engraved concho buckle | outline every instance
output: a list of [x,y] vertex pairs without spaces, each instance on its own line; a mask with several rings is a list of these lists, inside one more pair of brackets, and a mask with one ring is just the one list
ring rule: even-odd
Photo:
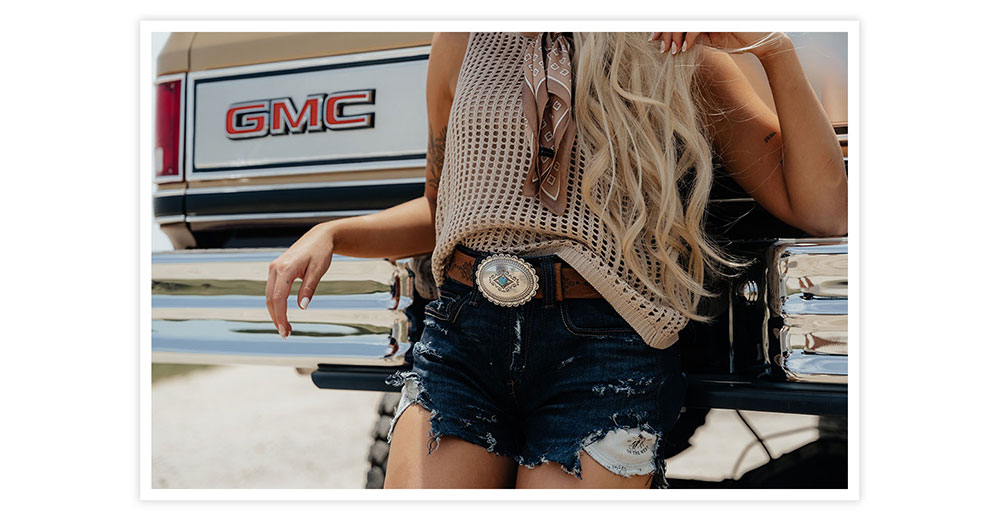
[[511,307],[520,305],[530,301],[537,292],[539,287],[539,278],[534,268],[529,262],[510,254],[492,254],[483,259],[476,271],[475,278],[476,287],[490,301],[498,305]]

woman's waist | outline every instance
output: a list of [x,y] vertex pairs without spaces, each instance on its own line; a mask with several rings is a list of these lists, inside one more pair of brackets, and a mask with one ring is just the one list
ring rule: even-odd
[[456,282],[477,289],[495,303],[506,305],[517,305],[532,299],[545,299],[549,294],[552,301],[581,298],[603,298],[601,294],[575,269],[554,253],[515,253],[513,249],[475,249],[459,243],[455,245],[451,252],[444,261],[444,276]]

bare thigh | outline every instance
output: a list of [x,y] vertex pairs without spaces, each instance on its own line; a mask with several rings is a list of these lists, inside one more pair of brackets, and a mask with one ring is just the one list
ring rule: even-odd
[[565,472],[560,464],[552,462],[544,463],[533,468],[521,467],[517,468],[516,483],[516,488],[616,488],[620,489],[631,488],[650,488],[653,474],[636,475],[625,477],[611,472],[595,460],[586,451],[581,451],[580,464],[582,480]]
[[514,484],[517,465],[512,459],[489,452],[482,447],[453,436],[442,436],[437,447],[428,455],[428,446],[430,439],[430,412],[418,403],[413,403],[402,412],[395,425],[392,436],[386,469],[385,488],[511,488]]

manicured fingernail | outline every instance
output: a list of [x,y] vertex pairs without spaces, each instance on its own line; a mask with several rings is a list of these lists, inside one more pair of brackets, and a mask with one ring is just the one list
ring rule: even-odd
[[278,328],[279,335],[284,339],[287,335],[286,334],[285,328],[283,326],[279,325]]
[[681,52],[685,52],[686,50],[687,44],[686,40],[682,43]]
[[307,309],[310,299],[309,297],[304,297],[300,302],[300,308],[304,310]]
[[666,45],[664,40],[661,40],[660,48],[661,46],[660,52],[663,53],[665,52]]
[[652,32],[651,32],[648,38],[648,41],[652,41],[653,35],[656,33]]
[[677,47],[675,42],[672,42],[671,45],[671,54],[674,55],[677,53]]

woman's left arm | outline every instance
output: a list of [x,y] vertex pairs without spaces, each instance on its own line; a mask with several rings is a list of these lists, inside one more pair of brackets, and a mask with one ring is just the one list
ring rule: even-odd
[[[764,68],[773,96],[777,115],[763,102],[730,56],[707,45],[700,79],[713,107],[720,109],[709,116],[713,143],[725,167],[739,184],[767,210],[781,220],[814,236],[841,236],[847,234],[847,179],[841,147],[830,121],[806,77],[790,39],[784,33],[777,33],[777,38],[766,45],[750,51],[757,56]],[[743,41],[742,33],[701,33],[708,41],[721,40],[727,43]]]

